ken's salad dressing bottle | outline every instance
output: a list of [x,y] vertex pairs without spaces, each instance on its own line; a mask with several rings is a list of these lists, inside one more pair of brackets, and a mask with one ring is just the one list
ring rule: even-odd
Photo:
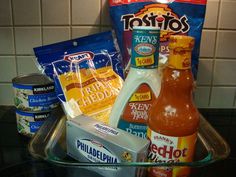
[[131,66],[130,70],[123,86],[119,95],[116,100],[111,113],[109,122],[111,126],[117,127],[137,136],[144,138],[146,138],[147,126],[147,121],[149,117],[150,108],[153,104],[154,100],[158,97],[160,91],[161,83],[161,75],[158,69],[159,46],[160,30],[155,27],[134,27],[132,34],[132,45]]

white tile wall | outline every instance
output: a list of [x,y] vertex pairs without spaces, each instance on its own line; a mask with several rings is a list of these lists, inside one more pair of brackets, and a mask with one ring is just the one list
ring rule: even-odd
[[0,83],[0,105],[13,105],[13,91],[12,84],[10,83]]
[[97,33],[101,30],[100,29],[99,27],[87,26],[75,26],[77,27],[72,27],[72,38],[75,38],[88,35]]
[[35,58],[34,56],[18,56],[16,57],[17,61],[18,74],[21,75],[32,73],[40,73],[40,72],[36,65]]
[[194,94],[194,98],[196,106],[200,108],[207,108],[209,104],[210,91],[210,87],[198,87]]
[[[33,47],[47,44],[109,30],[111,26],[109,14],[108,0],[0,0],[0,104],[12,104],[12,92],[11,79],[17,75],[35,72],[39,72],[34,62]],[[200,52],[201,58],[199,64],[199,70],[197,84],[197,89],[195,93],[195,100],[198,107],[208,107],[229,108],[236,107],[236,89],[236,71],[236,14],[234,9],[236,9],[236,0],[208,0],[204,28],[202,35],[202,40]]]
[[100,17],[101,19],[100,12],[101,11],[100,4],[101,2],[98,0],[72,0],[72,24],[79,25],[99,25],[100,23]]
[[221,8],[219,20],[219,25],[220,23],[219,27],[223,29],[236,29],[236,15],[235,11],[236,7],[236,1],[232,1],[232,0],[231,1],[227,0],[225,2],[225,0],[221,2]]
[[200,59],[199,64],[197,79],[198,80],[198,84],[205,85],[210,85],[212,80],[213,68],[213,60],[211,59]]
[[15,68],[16,64],[15,56],[0,56],[0,78],[2,82],[11,82],[12,78],[16,77],[17,76],[16,67]]
[[70,23],[70,1],[68,0],[42,0],[42,19],[43,25],[69,25]]
[[42,45],[41,27],[16,27],[15,30],[15,40],[16,50],[16,54],[33,54],[33,47],[34,47]]
[[70,28],[69,26],[67,27],[43,27],[43,45],[51,44],[57,42],[66,40],[70,39]]
[[12,0],[13,4],[13,14],[14,24],[17,25],[40,25],[41,18],[40,9],[40,0]]
[[220,1],[218,0],[208,0],[207,4],[206,13],[206,17],[204,25],[204,28],[215,28],[217,27],[217,23],[218,13],[219,5]]
[[235,95],[235,87],[213,87],[212,89],[211,96],[210,107],[219,108],[232,108],[234,103]]
[[14,40],[13,33],[13,28],[9,27],[0,27],[0,54],[14,54],[14,42],[13,38]]
[[102,9],[101,20],[101,24],[104,25],[111,25],[111,21],[109,13],[109,9],[108,0],[102,0]]
[[2,26],[7,25],[12,25],[12,18],[11,1],[9,0],[1,0],[0,3],[0,23]]
[[220,30],[219,32],[218,30],[217,46],[216,53],[216,57],[221,58],[236,58],[235,41],[236,43],[236,31],[232,30]]
[[216,31],[214,30],[203,30],[202,35],[200,50],[200,56],[203,57],[212,57],[214,56],[214,52],[216,37]]
[[236,85],[236,60],[225,60],[221,59],[223,60],[216,60],[215,62],[214,75],[213,84],[216,85]]

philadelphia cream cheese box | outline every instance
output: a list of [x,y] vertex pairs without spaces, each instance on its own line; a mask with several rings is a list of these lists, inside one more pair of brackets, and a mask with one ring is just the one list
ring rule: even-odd
[[[71,119],[67,121],[66,134],[67,138],[67,154],[73,158],[81,162],[111,163],[138,162],[145,161],[147,156],[147,152],[149,145],[149,140],[141,138],[119,129],[110,127],[106,125],[87,116],[82,115],[75,118]],[[111,167],[100,167],[88,168],[94,171],[104,176],[121,177],[145,177],[145,168],[137,167],[120,167],[115,165]]]

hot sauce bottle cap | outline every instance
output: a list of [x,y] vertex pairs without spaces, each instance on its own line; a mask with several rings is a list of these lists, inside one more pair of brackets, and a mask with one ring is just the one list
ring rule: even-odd
[[179,69],[187,69],[191,68],[191,52],[194,46],[194,41],[195,41],[193,37],[188,36],[176,35],[172,35],[171,37],[170,35],[169,45],[170,53],[169,55],[168,66],[172,68]]

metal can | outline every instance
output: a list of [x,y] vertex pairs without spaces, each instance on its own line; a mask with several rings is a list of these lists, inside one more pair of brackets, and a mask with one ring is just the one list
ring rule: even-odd
[[44,75],[36,73],[32,73],[34,74],[19,76],[17,77],[12,80],[14,91],[14,101],[15,105],[18,110],[27,111],[47,111],[52,109],[58,106],[59,102],[55,93],[55,87],[53,82],[51,81]]
[[42,112],[26,112],[18,110],[16,110],[16,117],[17,125],[17,129],[19,133],[25,135],[29,137],[32,137],[37,131],[47,118],[50,116],[51,112],[52,111]]

